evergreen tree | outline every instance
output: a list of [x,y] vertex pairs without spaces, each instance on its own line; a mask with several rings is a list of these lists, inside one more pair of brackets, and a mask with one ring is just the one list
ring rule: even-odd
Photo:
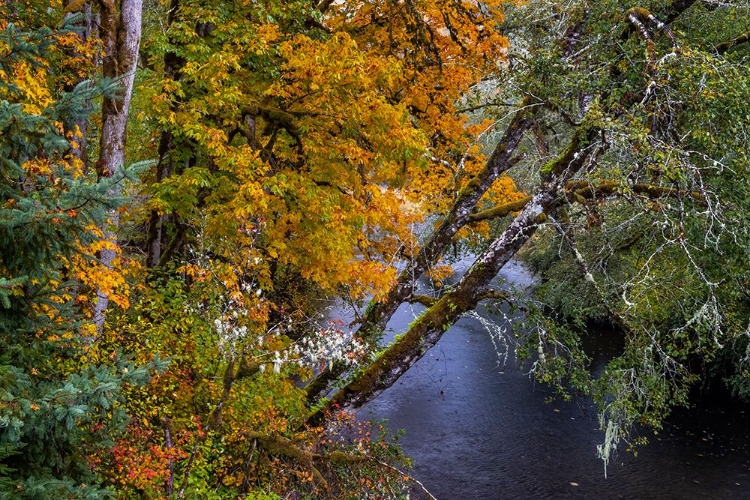
[[57,494],[69,498],[100,498],[106,493],[97,483],[96,468],[89,458],[108,446],[112,437],[124,424],[127,416],[118,407],[124,385],[145,382],[148,370],[130,365],[116,352],[104,364],[89,357],[89,348],[95,340],[85,293],[92,293],[79,278],[81,269],[96,262],[95,248],[108,212],[121,203],[107,194],[124,176],[100,178],[88,172],[73,151],[78,147],[74,133],[66,138],[61,124],[86,118],[92,98],[116,91],[118,82],[84,83],[54,98],[48,86],[55,75],[55,42],[69,33],[75,19],[70,18],[64,27],[27,30],[6,23],[0,36],[0,200],[0,340],[0,498],[49,498]]

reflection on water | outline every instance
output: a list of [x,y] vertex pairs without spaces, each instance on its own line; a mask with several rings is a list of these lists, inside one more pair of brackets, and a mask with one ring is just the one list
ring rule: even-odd
[[[550,390],[533,382],[526,374],[517,369],[512,359],[501,366],[487,330],[476,319],[464,318],[453,326],[435,346],[392,387],[359,412],[361,418],[387,419],[391,430],[405,429],[406,433],[399,441],[415,462],[413,474],[439,499],[539,499],[543,498],[648,499],[750,499],[750,440],[742,409],[724,409],[711,412],[693,409],[677,412],[658,436],[649,435],[651,444],[640,448],[637,458],[621,449],[608,468],[608,479],[604,478],[602,462],[595,456],[596,447],[602,440],[593,406],[584,398],[546,404]],[[590,352],[606,357],[612,350],[611,336],[605,332],[591,336]],[[403,305],[389,326],[396,331],[403,329],[413,318],[414,311]],[[509,281],[523,281],[529,278],[521,266],[513,265],[504,273]]]

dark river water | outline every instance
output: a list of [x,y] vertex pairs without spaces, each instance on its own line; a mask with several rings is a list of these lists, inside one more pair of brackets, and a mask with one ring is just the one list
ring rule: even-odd
[[[414,462],[413,474],[437,499],[555,499],[559,498],[624,499],[750,499],[750,440],[745,409],[734,407],[704,409],[696,407],[676,412],[659,435],[644,431],[651,444],[639,448],[637,457],[621,448],[609,465],[606,479],[602,462],[596,456],[596,445],[604,441],[591,401],[581,397],[569,402],[545,403],[552,391],[532,381],[511,356],[503,363],[488,329],[476,318],[466,317],[455,324],[434,347],[393,386],[357,414],[362,419],[386,419],[390,430],[406,430],[399,442]],[[613,332],[591,332],[588,349],[598,363],[604,363],[614,347]],[[388,327],[394,332],[402,331],[419,311],[403,305]],[[518,284],[530,283],[531,278],[523,267],[511,262],[501,276]],[[492,318],[501,326],[504,318]]]

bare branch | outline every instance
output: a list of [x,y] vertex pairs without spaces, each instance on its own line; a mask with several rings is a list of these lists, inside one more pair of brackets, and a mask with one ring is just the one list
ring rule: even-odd
[[604,292],[594,277],[584,257],[577,247],[574,239],[570,232],[565,230],[565,228],[550,215],[549,220],[566,243],[575,257],[576,262],[583,273],[585,281],[591,284],[599,297],[600,302],[612,319],[615,324],[628,334],[633,331],[632,327],[629,323],[626,318],[612,308]]

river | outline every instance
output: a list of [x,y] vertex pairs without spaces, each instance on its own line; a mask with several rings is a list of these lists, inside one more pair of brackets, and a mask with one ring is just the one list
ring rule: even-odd
[[[644,431],[651,444],[639,448],[636,457],[622,449],[610,463],[606,479],[602,463],[596,456],[596,447],[603,439],[592,403],[582,396],[568,402],[545,403],[552,391],[530,379],[511,356],[503,363],[487,328],[475,318],[463,317],[399,381],[358,413],[359,418],[385,420],[392,431],[406,430],[399,441],[408,456],[414,458],[413,476],[439,499],[556,499],[560,498],[615,499],[750,499],[750,436],[744,409],[735,407],[692,408],[676,412],[659,435]],[[589,334],[587,350],[601,366],[617,347],[613,332],[600,331]],[[420,310],[404,304],[388,325],[392,334],[403,331]],[[531,276],[522,265],[512,262],[501,272],[501,278],[520,285],[531,283]],[[492,317],[502,327],[504,318]]]

